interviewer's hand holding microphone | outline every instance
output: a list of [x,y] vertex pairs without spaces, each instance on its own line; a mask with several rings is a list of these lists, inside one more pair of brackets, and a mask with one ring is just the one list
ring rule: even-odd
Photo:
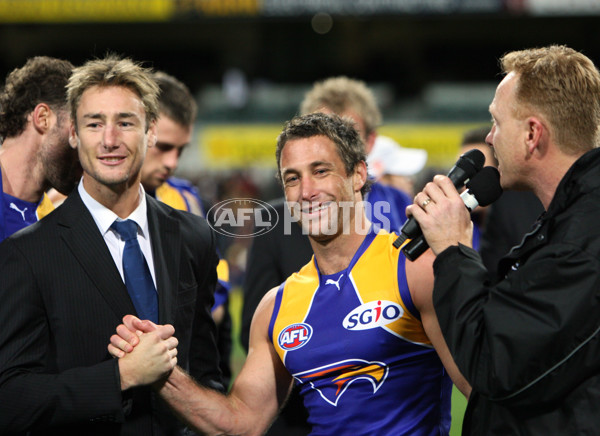
[[[413,205],[407,207],[408,223],[413,224],[410,230],[413,239],[407,239],[405,234],[401,234],[395,246],[400,247],[399,243],[406,241],[402,247],[404,253],[409,260],[414,260],[430,246],[436,256],[450,246],[461,244],[472,247],[473,224],[470,217],[470,212],[479,205],[486,206],[495,201],[502,193],[497,169],[490,167],[483,167],[483,154],[477,150],[472,150],[463,155],[447,176],[438,175],[426,185],[422,192],[417,194]],[[467,190],[460,194],[457,189],[466,183]]]
[[473,224],[468,210],[454,185],[447,176],[436,175],[433,180],[427,184],[423,190],[415,196],[414,204],[407,207],[407,215],[414,217],[418,223],[429,246],[436,256],[450,246],[460,243],[472,247]]

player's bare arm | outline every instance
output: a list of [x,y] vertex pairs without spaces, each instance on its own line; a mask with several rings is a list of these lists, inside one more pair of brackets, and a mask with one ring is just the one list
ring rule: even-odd
[[406,261],[406,272],[409,288],[414,305],[419,310],[424,329],[429,339],[434,347],[453,382],[462,393],[468,398],[471,391],[470,385],[460,372],[451,355],[440,328],[434,308],[432,298],[434,279],[432,266],[435,256],[431,250],[428,250],[414,262]]
[[270,425],[290,391],[292,378],[283,366],[268,337],[268,327],[274,304],[276,289],[267,293],[257,308],[251,327],[249,352],[244,365],[236,378],[229,395],[225,396],[208,389],[201,388],[179,369],[174,371],[160,391],[161,395],[178,414],[193,428],[207,434],[261,435]]
[[[199,385],[179,367],[174,370],[159,391],[161,395],[180,417],[191,427],[204,434],[261,435],[268,429],[289,394],[292,384],[292,379],[273,347],[268,335],[268,328],[274,305],[277,287],[263,297],[254,315],[250,332],[250,344],[247,358],[230,391],[227,396]],[[134,317],[128,316],[126,323],[116,328],[119,334],[112,337],[109,349],[113,355],[118,356],[137,346],[137,332],[158,328],[151,323],[141,322]]]

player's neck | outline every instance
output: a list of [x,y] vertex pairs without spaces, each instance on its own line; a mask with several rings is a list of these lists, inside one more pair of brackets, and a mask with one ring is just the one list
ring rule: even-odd
[[358,249],[366,237],[366,232],[352,232],[348,234],[341,234],[327,241],[318,241],[310,238],[311,245],[321,273],[327,275],[336,273],[347,268]]
[[41,199],[46,188],[44,181],[43,169],[38,156],[37,148],[29,146],[26,140],[20,140],[20,137],[5,139],[0,150],[0,164],[2,175],[2,188],[3,192],[21,200],[35,203]]

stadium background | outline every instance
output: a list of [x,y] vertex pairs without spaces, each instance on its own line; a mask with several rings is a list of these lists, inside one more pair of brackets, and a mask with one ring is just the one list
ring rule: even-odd
[[[76,64],[114,51],[179,77],[197,97],[199,111],[192,145],[185,151],[178,174],[193,180],[211,203],[236,196],[269,200],[282,194],[274,182],[274,141],[284,121],[294,116],[305,91],[316,81],[336,74],[364,80],[375,92],[385,120],[380,132],[398,140],[403,146],[425,148],[429,153],[428,168],[443,171],[454,161],[462,132],[470,127],[489,123],[488,107],[498,80],[498,58],[507,51],[550,44],[566,44],[585,53],[598,65],[600,61],[600,0],[0,0],[0,75],[4,76],[31,56],[45,55],[68,59]],[[248,240],[230,241],[226,254],[231,263],[233,284],[241,283]],[[236,341],[241,297],[238,288],[232,294],[231,307]],[[458,435],[465,402],[455,395],[453,433]],[[244,358],[237,343],[233,361],[236,371]]]

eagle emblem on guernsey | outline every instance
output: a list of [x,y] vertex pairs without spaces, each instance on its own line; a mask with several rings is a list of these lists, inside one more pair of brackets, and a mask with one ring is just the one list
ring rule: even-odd
[[371,362],[360,359],[348,359],[317,368],[293,374],[294,378],[301,383],[309,383],[312,389],[316,390],[324,400],[336,407],[340,398],[350,387],[352,383],[358,380],[365,380],[371,383],[374,394],[382,386],[387,377],[389,369],[385,363],[381,362]]

